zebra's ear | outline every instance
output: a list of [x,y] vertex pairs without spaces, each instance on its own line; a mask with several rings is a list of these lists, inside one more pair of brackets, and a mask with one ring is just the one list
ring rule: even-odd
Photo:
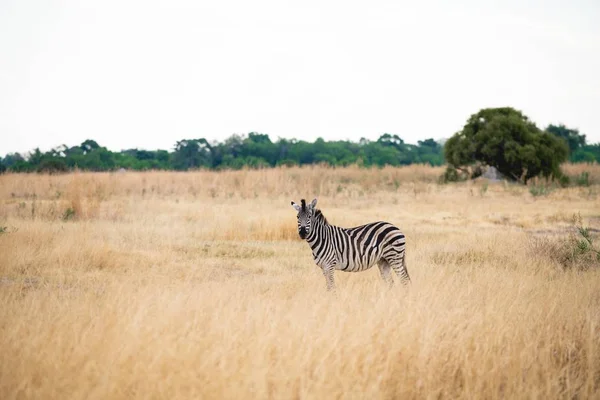
[[297,212],[300,212],[301,208],[300,206],[293,201],[291,201],[291,204]]
[[316,207],[317,201],[316,197],[315,199],[313,199],[310,205],[312,209],[315,209]]

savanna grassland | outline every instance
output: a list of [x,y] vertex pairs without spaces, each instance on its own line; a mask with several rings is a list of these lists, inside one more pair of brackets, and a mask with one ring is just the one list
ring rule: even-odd
[[[62,175],[0,174],[0,399],[260,398],[403,398],[600,398],[600,266],[591,247],[587,248],[575,226],[584,226],[600,248],[600,165],[566,165],[565,170],[573,176],[589,171],[587,185],[556,189],[535,181],[528,186],[482,181],[439,185],[443,169],[422,166],[376,169],[311,167],[219,172],[74,173]],[[313,263],[309,247],[298,238],[292,200],[315,198],[330,222],[347,227],[377,220],[391,221],[405,231],[411,287],[386,290],[376,268],[362,273],[336,272],[337,296],[326,292],[323,275]]]

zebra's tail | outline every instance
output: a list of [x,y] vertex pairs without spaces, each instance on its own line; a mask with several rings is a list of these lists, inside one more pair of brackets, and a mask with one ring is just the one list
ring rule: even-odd
[[406,256],[406,252],[404,251],[401,259],[401,263],[399,267],[396,271],[396,272],[400,279],[402,284],[405,285],[412,284],[408,271],[407,266]]

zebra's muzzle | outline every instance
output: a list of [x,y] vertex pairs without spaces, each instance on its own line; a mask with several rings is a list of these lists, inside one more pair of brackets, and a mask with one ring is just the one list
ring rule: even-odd
[[299,236],[303,239],[305,239],[307,234],[306,229],[307,228],[300,228],[299,231]]

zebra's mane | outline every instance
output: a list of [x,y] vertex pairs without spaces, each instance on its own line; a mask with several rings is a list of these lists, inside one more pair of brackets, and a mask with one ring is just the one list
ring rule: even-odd
[[316,209],[315,212],[315,218],[318,219],[322,219],[325,224],[328,224],[328,222],[326,218],[323,213],[322,213],[320,209]]

